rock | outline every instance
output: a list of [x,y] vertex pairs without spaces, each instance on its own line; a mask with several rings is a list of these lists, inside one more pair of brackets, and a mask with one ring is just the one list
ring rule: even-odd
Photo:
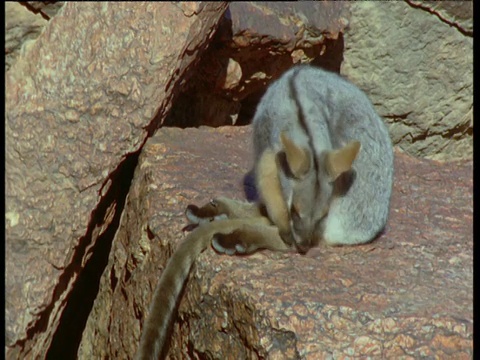
[[18,59],[6,74],[6,274],[6,343],[8,358],[70,358],[75,357],[108,255],[121,212],[138,151],[147,137],[159,127],[212,35],[227,3],[74,3],[67,3],[36,40]]
[[[381,113],[388,121],[392,138],[402,149],[415,156],[443,160],[472,158],[473,140],[473,6],[471,1],[453,2],[423,1],[409,0],[404,2],[371,4],[366,2],[295,2],[291,3],[259,2],[231,2],[218,31],[166,120],[164,124],[183,127],[205,125],[215,126],[250,123],[260,97],[270,83],[295,63],[312,63],[343,74],[367,92]],[[15,3],[7,3],[6,54],[7,70],[26,38],[35,38],[45,22],[40,17],[51,18],[64,2],[25,2],[23,7]],[[14,20],[9,9],[14,7],[24,10],[29,9],[37,14],[34,18],[42,24]],[[26,35],[11,35],[21,27]]]
[[[444,163],[414,158],[400,152],[400,147],[415,155],[441,159],[472,158],[472,16],[467,5],[410,1],[388,4],[336,2],[300,2],[287,5],[258,2],[231,2],[229,12],[222,18],[227,3],[67,3],[40,33],[44,20],[32,25],[37,31],[6,74],[6,354],[8,358],[131,358],[136,348],[151,295],[167,259],[181,239],[186,204],[201,204],[215,196],[243,197],[243,177],[250,164],[250,127],[207,129],[157,129],[166,123],[180,125],[243,123],[250,119],[260,96],[268,84],[294,63],[311,62],[338,72],[344,56],[342,72],[367,92],[388,122],[397,147],[395,188],[390,222],[385,234],[370,245],[330,249],[322,246],[305,256],[264,252],[247,257],[218,256],[210,249],[201,255],[182,300],[170,347],[171,358],[308,358],[368,356],[375,357],[472,357],[473,310],[472,161]],[[43,16],[48,14],[41,1],[27,3]],[[22,47],[7,34],[8,49]],[[32,22],[25,13],[13,24]],[[25,26],[19,33],[22,38],[33,29]],[[16,4],[6,4],[8,9],[20,10]],[[342,34],[351,22],[344,41]]]
[[231,2],[210,47],[204,54],[195,74],[179,98],[165,124],[183,127],[205,125],[215,126],[248,123],[250,120],[259,97],[265,90],[268,83],[277,78],[295,63],[316,61],[317,63],[338,71],[340,62],[337,46],[339,34],[343,31],[348,23],[348,14],[345,3],[339,2]]
[[40,15],[48,20],[53,17],[58,13],[59,9],[63,6],[65,2],[61,1],[29,1],[23,3],[28,9],[36,14],[42,14]]
[[[151,296],[164,266],[179,240],[183,237],[181,228],[185,225],[184,210],[188,203],[202,203],[219,194],[241,194],[242,183],[230,173],[234,160],[237,167],[237,173],[248,166],[249,158],[245,154],[249,136],[242,136],[246,131],[245,127],[212,130],[206,128],[183,131],[173,128],[163,128],[147,142],[140,157],[118,233],[113,243],[107,266],[102,277],[99,291],[85,329],[78,358],[86,359],[111,357],[115,358],[133,355],[137,348],[142,324],[150,303]],[[228,156],[219,157],[218,150],[228,151]],[[199,162],[198,153],[204,157]]]
[[35,15],[26,8],[17,2],[5,2],[5,59],[6,71],[8,71],[17,58],[23,44],[27,41],[32,40],[37,38],[41,31],[48,22],[39,15]]
[[472,27],[473,17],[472,9],[473,2],[430,2],[407,1],[403,2],[350,2],[351,19],[349,27],[345,34],[344,62],[340,71],[369,95],[381,115],[387,119],[391,136],[396,144],[412,155],[440,160],[471,159],[473,154],[473,35]]
[[[27,47],[32,44],[52,17],[56,15],[65,2],[47,2],[5,2],[5,53],[6,71],[8,71],[18,56],[23,47]],[[32,61],[37,61],[37,59],[32,59]]]
[[301,2],[291,3],[241,2],[231,3],[210,48],[204,55],[197,71],[174,106],[166,124],[184,127],[204,124],[212,126],[235,124],[247,124],[251,119],[260,97],[270,83],[295,63],[312,63],[343,74],[367,92],[382,115],[387,119],[392,138],[402,149],[415,156],[441,160],[466,159],[472,158],[473,141],[473,23],[472,2],[410,1],[396,3],[342,2]]
[[[324,246],[311,250],[307,255],[274,253],[266,251],[246,257],[219,256],[209,249],[201,255],[193,271],[180,306],[170,348],[170,358],[241,359],[261,358],[304,359],[340,358],[369,356],[381,358],[402,357],[440,357],[471,358],[473,349],[473,203],[472,161],[459,161],[446,163],[417,159],[396,150],[396,168],[390,220],[385,233],[372,243],[360,246],[329,248]],[[219,195],[243,199],[243,176],[250,166],[250,127],[225,127],[214,130],[209,128],[185,129],[163,128],[147,142],[140,157],[123,217],[89,322],[92,330],[89,336],[96,351],[88,354],[96,358],[113,353],[115,347],[128,345],[127,354],[132,354],[140,335],[140,325],[146,315],[152,293],[169,255],[183,236],[180,229],[186,224],[183,212],[188,203],[201,204]]]
[[415,7],[425,10],[437,16],[440,20],[453,26],[463,33],[469,36],[473,36],[473,1],[425,1],[409,0],[406,2]]

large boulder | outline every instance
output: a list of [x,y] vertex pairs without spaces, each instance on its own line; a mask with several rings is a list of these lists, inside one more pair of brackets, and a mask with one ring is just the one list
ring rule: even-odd
[[352,2],[350,6],[351,14],[350,23],[345,35],[344,61],[342,65],[341,72],[366,92],[372,100],[380,114],[387,120],[392,140],[405,151],[416,156],[440,160],[471,159],[473,154],[473,2],[433,2],[403,1],[399,2]]
[[[311,250],[307,255],[274,253],[266,251],[245,257],[220,256],[210,248],[200,256],[184,292],[171,340],[170,358],[241,359],[275,358],[284,359],[313,359],[359,357],[391,358],[402,357],[471,358],[473,349],[473,220],[472,203],[473,185],[471,160],[443,163],[418,159],[395,151],[395,177],[389,223],[384,234],[372,243],[360,246],[331,248],[323,246]],[[219,195],[240,199],[245,198],[244,176],[251,166],[251,127],[223,127],[215,130],[203,127],[198,129],[163,128],[146,143],[137,167],[121,223],[89,322],[89,355],[98,358],[121,344],[132,346],[138,339],[156,284],[170,254],[184,237],[181,230],[186,223],[183,212],[188,203],[202,204]]]
[[6,74],[6,274],[6,342],[9,358],[42,358],[47,355],[59,358],[75,355],[96,292],[104,258],[108,257],[108,249],[122,211],[122,203],[128,190],[128,174],[133,172],[131,154],[139,150],[147,137],[160,126],[182,86],[188,79],[200,54],[206,47],[226,7],[226,3],[73,3],[66,4],[31,45],[25,50]]

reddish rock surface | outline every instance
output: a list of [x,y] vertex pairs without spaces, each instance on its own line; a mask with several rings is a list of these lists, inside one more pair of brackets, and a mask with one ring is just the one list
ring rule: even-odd
[[[6,342],[9,358],[43,358],[51,350],[50,358],[67,358],[74,356],[84,324],[83,313],[88,311],[97,283],[89,278],[89,265],[102,251],[108,253],[106,237],[111,237],[121,209],[117,193],[128,191],[128,184],[123,184],[119,175],[124,157],[140,148],[148,134],[158,127],[209,40],[226,8],[226,3],[88,3],[70,2],[52,19],[36,41],[22,53],[6,74],[6,261]],[[80,281],[80,274],[87,276]]]
[[258,99],[270,82],[296,63],[313,61],[317,64],[339,72],[341,59],[340,38],[348,23],[349,13],[346,2],[231,2],[210,47],[204,54],[196,72],[177,101],[166,123],[177,126],[192,126],[205,125],[216,126],[240,123],[244,124],[250,120]]
[[[174,115],[186,110],[187,123],[176,121],[176,125],[221,124],[250,119],[261,91],[293,63],[310,61],[344,73],[367,92],[391,125],[391,136],[407,150],[437,158],[471,157],[473,125],[471,48],[473,39],[471,3],[409,1],[385,5],[366,2],[298,2],[294,3],[234,2],[222,18],[227,3],[67,3],[58,14],[39,2],[28,2],[27,8],[38,9],[51,20],[34,22],[36,41],[28,40],[6,74],[6,354],[8,358],[124,358],[133,356],[153,290],[164,265],[182,235],[185,207],[190,203],[200,204],[217,195],[244,198],[243,177],[250,164],[250,128],[163,129],[146,143],[137,166],[138,156],[146,138],[154,134],[175,101]],[[247,257],[218,256],[210,249],[200,257],[180,308],[179,321],[175,324],[170,355],[174,358],[289,358],[404,357],[472,358],[473,304],[472,161],[442,163],[418,159],[397,152],[395,185],[390,221],[385,233],[374,243],[356,247],[315,249],[305,256],[264,252]],[[5,7],[9,17],[6,51],[18,51],[32,29],[32,17],[13,4]],[[412,33],[421,34],[417,41],[410,41]],[[220,21],[220,31],[213,39],[214,29]],[[415,75],[405,73],[405,68],[415,69]],[[412,85],[418,93],[411,102]],[[179,97],[186,84],[190,87]]]
[[416,1],[408,0],[396,2],[372,2],[368,1],[348,2],[351,15],[349,25],[344,34],[345,45],[341,73],[367,93],[379,113],[387,122],[392,141],[410,155],[437,160],[448,160],[471,159],[473,154],[473,1]]
[[[403,356],[414,358],[425,356],[471,358],[473,347],[473,308],[472,161],[444,163],[417,159],[396,151],[394,190],[389,223],[384,234],[371,244],[353,247],[328,248],[323,245],[304,256],[297,254],[279,254],[266,251],[247,257],[219,256],[210,249],[201,255],[181,304],[170,350],[171,358],[188,358],[202,356],[213,359],[274,357],[284,359],[315,359],[369,356],[381,358]],[[188,203],[201,204],[218,195],[243,198],[242,179],[250,164],[250,127],[225,129],[161,129],[146,145],[136,172],[133,186],[130,200],[137,204],[132,210],[126,207],[126,219],[142,213],[137,229],[143,229],[135,238],[133,229],[128,243],[117,244],[117,252],[130,246],[133,256],[126,261],[111,261],[117,278],[124,279],[128,271],[128,281],[119,280],[112,302],[123,305],[111,310],[114,318],[131,319],[133,311],[138,315],[131,328],[138,340],[140,325],[162,267],[173,244],[181,239],[180,229],[184,225],[183,210]]]

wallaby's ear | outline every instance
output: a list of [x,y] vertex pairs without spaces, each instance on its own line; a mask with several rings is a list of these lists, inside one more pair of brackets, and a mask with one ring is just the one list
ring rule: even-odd
[[308,150],[302,148],[298,146],[287,136],[285,132],[280,133],[281,141],[284,148],[287,163],[292,174],[296,178],[300,178],[304,175],[310,170],[310,166],[311,156]]
[[343,173],[350,170],[353,162],[357,156],[361,147],[360,141],[350,141],[350,142],[340,149],[329,151],[326,156],[326,163],[325,163],[327,172],[333,181],[336,179]]

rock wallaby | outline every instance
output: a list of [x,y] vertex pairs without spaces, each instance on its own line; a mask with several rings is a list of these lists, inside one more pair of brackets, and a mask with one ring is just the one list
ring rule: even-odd
[[258,105],[253,122],[254,173],[259,200],[256,204],[220,198],[200,208],[190,204],[186,211],[187,219],[198,226],[182,243],[169,261],[155,292],[142,334],[136,359],[158,359],[165,351],[166,334],[182,289],[196,257],[211,244],[217,252],[227,254],[249,254],[259,249],[282,251],[294,250],[304,253],[321,241],[331,245],[349,245],[369,242],[381,232],[387,221],[393,178],[393,149],[386,127],[366,95],[354,85],[338,75],[304,64],[293,68],[271,84]]
[[347,245],[365,243],[372,240],[384,227],[388,217],[393,178],[393,148],[387,129],[365,93],[339,75],[309,66],[298,66],[288,71],[270,86],[259,103],[253,122],[253,140],[255,159],[256,184],[262,203],[266,206],[269,217],[278,228],[285,242],[294,244],[300,252],[304,252],[322,240],[331,245]]

